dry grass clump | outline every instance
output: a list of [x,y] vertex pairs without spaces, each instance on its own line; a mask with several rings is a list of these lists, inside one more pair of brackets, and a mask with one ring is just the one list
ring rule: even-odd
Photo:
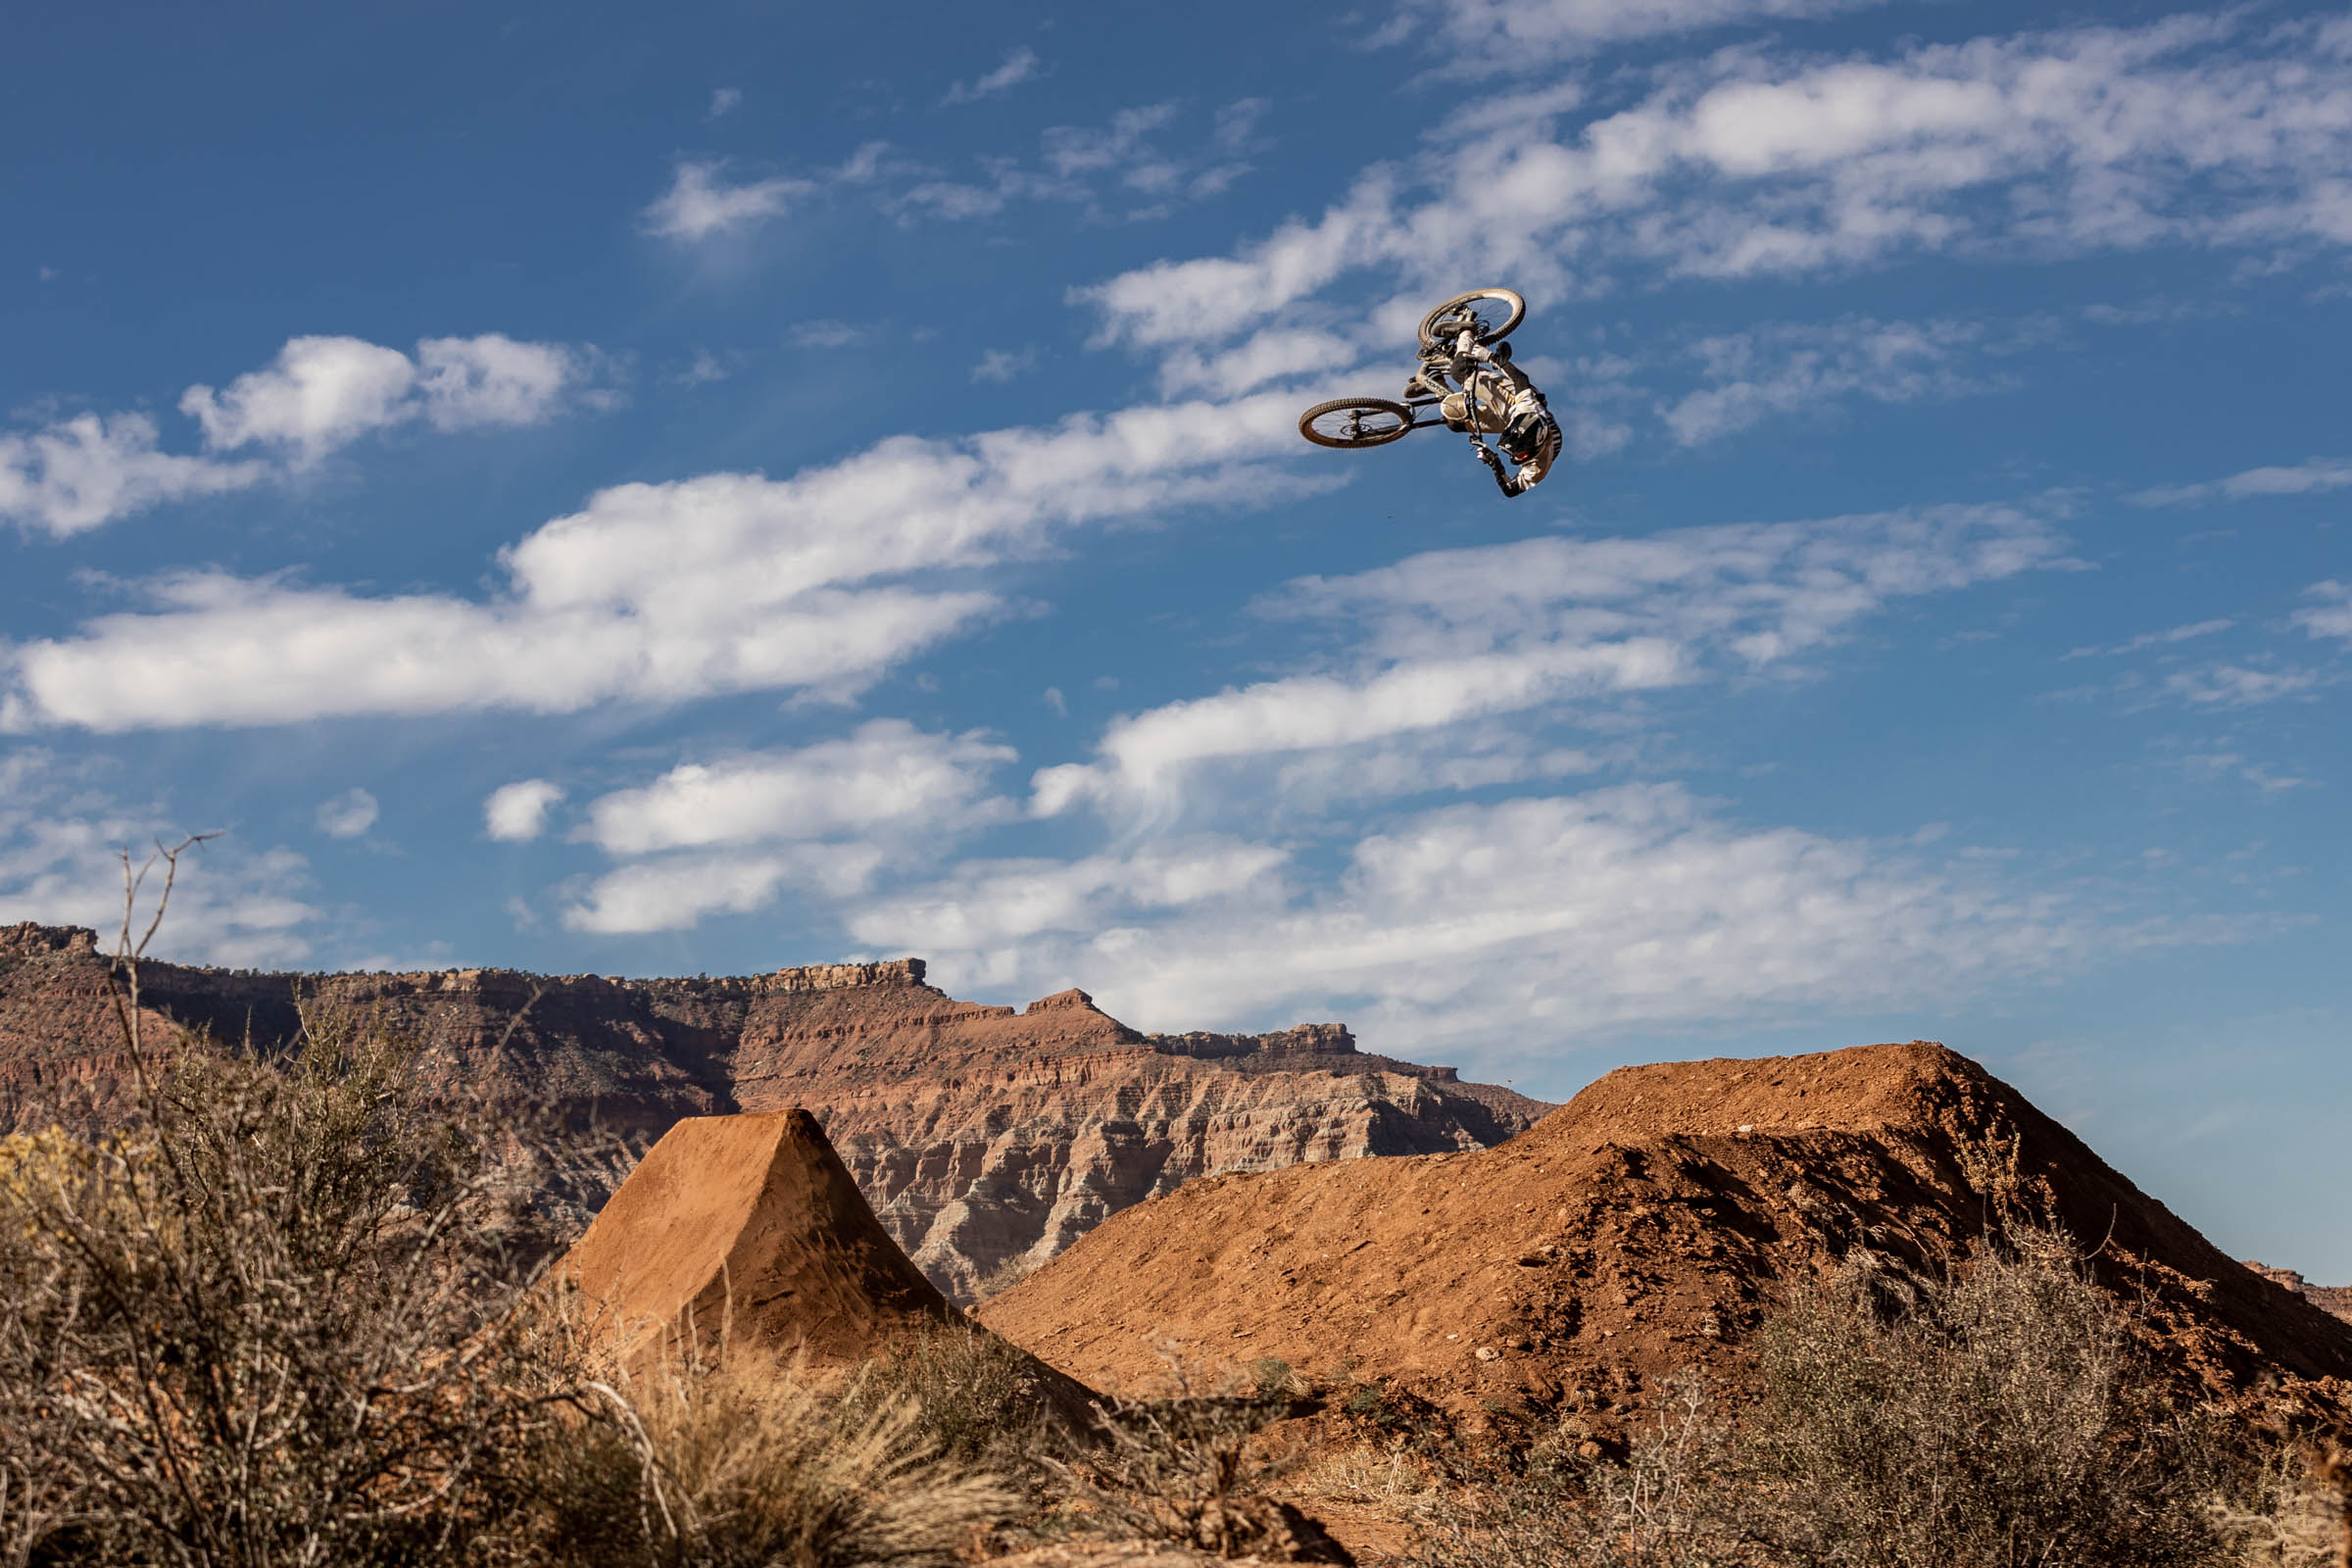
[[648,1568],[851,1568],[863,1564],[940,1564],[958,1560],[987,1529],[1018,1507],[1019,1497],[998,1475],[947,1454],[924,1435],[925,1409],[903,1393],[845,1399],[801,1365],[738,1348],[719,1359],[671,1358],[592,1384],[603,1405],[566,1446],[542,1456],[531,1498],[530,1546],[546,1563],[643,1563]]

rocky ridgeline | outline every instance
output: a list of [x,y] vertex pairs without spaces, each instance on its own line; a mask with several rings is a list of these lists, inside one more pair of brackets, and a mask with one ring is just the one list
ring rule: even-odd
[[1694,1366],[1727,1391],[1752,1387],[1761,1325],[1791,1288],[1844,1262],[1937,1271],[1968,1251],[2002,1206],[2050,1210],[2075,1236],[2102,1239],[2083,1252],[2085,1275],[2129,1306],[2133,1340],[2181,1394],[2295,1421],[2330,1422],[2352,1415],[2352,1328],[2286,1282],[2238,1265],[2009,1086],[1941,1045],[1918,1041],[1786,1057],[1660,1063],[1617,1069],[1505,1146],[1427,1156],[1215,1176],[1115,1216],[979,1309],[984,1325],[1104,1393],[1147,1394],[1164,1374],[1161,1356],[1270,1358],[1313,1376],[1383,1384],[1441,1402],[1468,1423],[1511,1411],[1547,1430],[1612,1445],[1649,1426],[1678,1372]]
[[2274,1267],[2261,1262],[2248,1260],[2246,1267],[2346,1322],[2352,1323],[2352,1287],[2329,1287],[2311,1285],[2299,1271]]
[[[1371,1154],[1427,1153],[1492,1147],[1527,1127],[1550,1107],[1498,1087],[1460,1083],[1456,1072],[1361,1053],[1343,1025],[1312,1024],[1265,1035],[1143,1035],[1103,1013],[1076,989],[1015,1008],[959,1002],[925,983],[921,959],[807,966],[754,976],[634,980],[593,975],[546,977],[493,968],[388,974],[295,975],[151,963],[141,966],[149,1013],[270,1047],[294,1037],[304,1006],[346,1016],[372,1015],[419,1040],[435,1071],[548,1099],[566,1114],[651,1140],[683,1116],[802,1106],[813,1111],[893,1237],[944,1291],[969,1299],[983,1280],[1041,1264],[1112,1213],[1200,1176]],[[128,1080],[101,953],[87,930],[0,926],[0,1128],[50,1118],[62,1102],[98,1114]]]

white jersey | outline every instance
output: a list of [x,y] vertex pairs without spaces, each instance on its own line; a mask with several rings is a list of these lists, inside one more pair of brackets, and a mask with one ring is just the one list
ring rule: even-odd
[[1468,434],[1474,427],[1482,434],[1500,435],[1514,419],[1531,413],[1543,416],[1536,451],[1503,485],[1507,494],[1522,494],[1542,480],[1558,457],[1563,438],[1544,400],[1527,376],[1506,359],[1492,359],[1473,381],[1477,395],[1475,412],[1466,393],[1457,390],[1449,393],[1440,403],[1440,414],[1449,428]]

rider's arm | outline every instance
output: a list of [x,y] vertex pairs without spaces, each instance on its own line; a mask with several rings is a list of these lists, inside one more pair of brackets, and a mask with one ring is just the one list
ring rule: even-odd
[[1519,484],[1516,478],[1505,473],[1503,461],[1497,453],[1481,442],[1477,448],[1480,457],[1493,475],[1505,498],[1513,498],[1523,493],[1525,487]]

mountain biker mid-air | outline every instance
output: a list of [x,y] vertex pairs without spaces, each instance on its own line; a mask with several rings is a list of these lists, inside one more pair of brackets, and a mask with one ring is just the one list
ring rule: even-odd
[[[1506,499],[1527,493],[1548,473],[1562,450],[1562,433],[1543,395],[1514,364],[1507,338],[1525,317],[1526,300],[1511,289],[1492,287],[1461,294],[1431,311],[1420,325],[1418,366],[1404,387],[1401,401],[1362,396],[1331,400],[1308,409],[1298,421],[1302,436],[1320,446],[1348,449],[1387,444],[1416,429],[1443,425],[1469,438]],[[1433,409],[1439,418],[1423,421],[1416,415]],[[1489,436],[1499,437],[1500,454],[1486,444]],[[1504,457],[1519,466],[1506,474]]]
[[[1456,336],[1449,371],[1466,389],[1445,393],[1438,407],[1448,429],[1473,435],[1475,449],[1507,499],[1523,495],[1544,477],[1559,455],[1562,433],[1542,393],[1513,362],[1508,341],[1490,347],[1479,344],[1475,330],[1465,328]],[[1505,475],[1503,460],[1476,434],[1498,434],[1501,451],[1519,466],[1515,473]],[[1475,397],[1475,432],[1471,416]]]

